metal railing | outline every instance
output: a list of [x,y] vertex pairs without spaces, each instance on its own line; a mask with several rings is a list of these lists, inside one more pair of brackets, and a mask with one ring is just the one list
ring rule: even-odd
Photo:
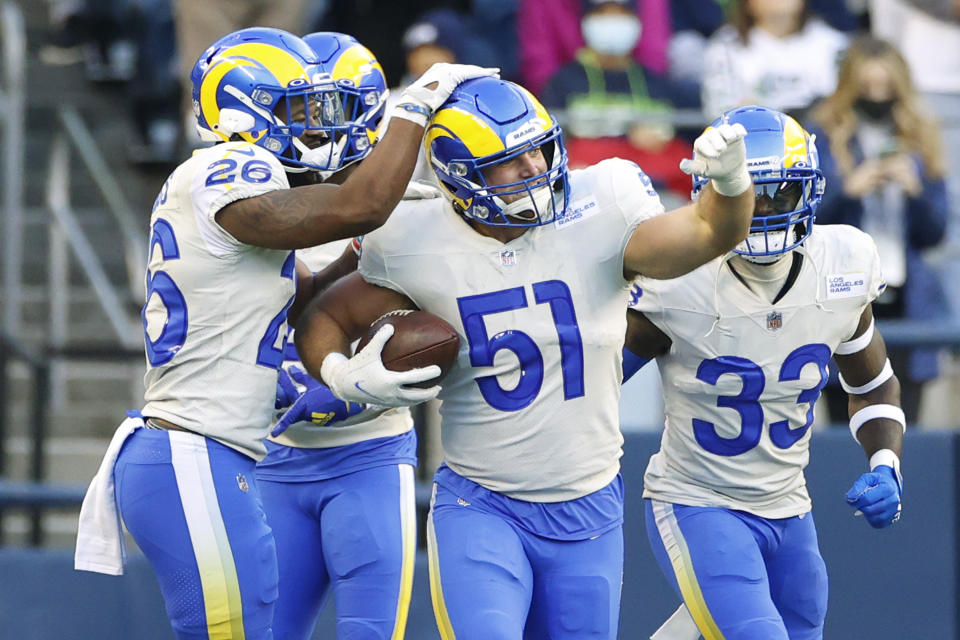
[[24,185],[23,171],[25,152],[24,132],[25,112],[25,69],[26,39],[23,15],[16,5],[5,1],[0,7],[0,51],[2,55],[2,78],[0,82],[0,115],[2,122],[3,172],[2,176],[4,232],[3,281],[3,327],[8,334],[15,336],[19,334],[21,318],[21,283],[23,235]]
[[[50,156],[46,202],[55,224],[50,226],[48,277],[50,309],[49,341],[56,348],[66,346],[68,321],[67,312],[70,290],[67,253],[69,249],[79,262],[116,337],[124,347],[133,348],[140,344],[142,338],[135,329],[135,320],[130,313],[128,300],[141,299],[144,294],[142,276],[146,258],[146,248],[142,233],[133,217],[131,207],[112,174],[82,118],[73,107],[65,106],[58,110],[60,129],[55,138]],[[123,238],[128,292],[122,293],[111,283],[102,264],[70,203],[70,166],[71,150],[76,152],[107,203],[107,208]]]
[[[11,406],[10,361],[18,361],[26,365],[31,371],[32,400],[30,405],[29,434],[31,439],[29,477],[34,487],[40,487],[46,478],[46,468],[45,451],[49,409],[48,402],[50,383],[50,366],[48,360],[27,350],[14,338],[5,333],[0,333],[0,478],[5,472],[5,444],[8,431],[8,413],[7,408]],[[27,506],[30,513],[30,541],[33,546],[39,546],[43,539],[41,502],[35,489],[27,493],[32,499],[20,501],[20,506]],[[2,522],[4,508],[17,503],[0,498],[0,541],[2,541],[3,529]]]
[[[0,481],[0,518],[4,510],[13,508],[28,509],[31,516],[30,545],[39,546],[44,538],[42,513],[49,509],[78,508],[85,492],[85,486],[65,484],[51,484],[44,482],[46,471],[45,453],[46,445],[46,422],[49,409],[45,403],[50,375],[50,362],[51,357],[85,359],[105,362],[142,356],[141,350],[125,349],[72,348],[49,353],[50,358],[35,355],[23,349],[7,335],[0,335],[0,409],[7,407],[8,381],[7,364],[12,359],[23,361],[32,367],[35,391],[31,421],[31,462],[28,482]],[[941,324],[913,321],[878,321],[878,328],[888,345],[904,347],[960,347],[960,323]],[[430,487],[424,484],[417,487],[418,508],[426,509],[429,501]],[[3,444],[6,431],[6,416],[4,410],[0,410],[0,476],[2,476]]]

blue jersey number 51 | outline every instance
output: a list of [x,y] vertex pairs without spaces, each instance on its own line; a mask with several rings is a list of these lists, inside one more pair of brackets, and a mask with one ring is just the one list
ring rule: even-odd
[[[489,338],[484,319],[486,315],[528,307],[526,291],[522,286],[488,293],[458,298],[458,306],[468,342],[471,366],[493,366],[495,354],[503,348],[514,353],[520,362],[519,382],[513,389],[504,389],[495,376],[480,376],[476,380],[482,396],[489,405],[501,411],[517,411],[531,404],[541,389],[544,373],[543,358],[539,348],[529,335],[519,330],[505,330]],[[560,345],[564,400],[584,396],[584,367],[582,341],[569,288],[563,281],[550,280],[532,284],[536,304],[549,304]]]

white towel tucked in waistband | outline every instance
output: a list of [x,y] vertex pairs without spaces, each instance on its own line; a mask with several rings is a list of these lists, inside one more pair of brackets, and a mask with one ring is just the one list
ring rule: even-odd
[[88,487],[80,512],[74,569],[122,576],[126,555],[122,525],[116,500],[113,474],[116,461],[125,440],[138,428],[144,427],[143,417],[131,416],[119,425],[106,451],[99,469]]

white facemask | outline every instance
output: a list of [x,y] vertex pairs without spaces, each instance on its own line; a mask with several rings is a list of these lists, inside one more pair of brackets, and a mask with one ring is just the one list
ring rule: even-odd
[[581,23],[583,36],[588,47],[602,54],[609,55],[624,55],[632,51],[640,37],[642,29],[640,20],[633,16],[606,14],[590,15],[584,18]]

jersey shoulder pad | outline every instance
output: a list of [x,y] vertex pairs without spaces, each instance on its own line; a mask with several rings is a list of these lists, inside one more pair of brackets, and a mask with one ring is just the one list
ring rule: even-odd
[[194,150],[190,160],[213,162],[220,159],[230,158],[236,160],[239,165],[251,160],[256,160],[266,164],[272,169],[276,168],[285,175],[284,167],[276,156],[262,147],[243,141],[218,143],[212,146]]
[[649,176],[634,162],[618,158],[608,158],[591,167],[601,178],[601,183],[609,192],[613,201],[628,221],[639,222],[664,212],[664,208]]
[[813,241],[808,253],[818,264],[818,269],[827,281],[827,297],[851,297],[851,295],[864,294],[869,301],[875,299],[886,285],[882,274],[879,254],[873,237],[852,225],[835,225],[815,225],[814,230],[807,242]]
[[401,201],[383,226],[362,236],[359,245],[359,269],[364,278],[375,284],[396,288],[389,278],[391,256],[404,255],[414,255],[430,251],[445,244],[444,229],[448,228],[448,216],[456,216],[444,198],[432,198],[424,200]]
[[218,204],[215,211],[233,201],[258,195],[276,190],[290,188],[284,167],[274,155],[259,147],[245,142],[220,143],[205,149],[198,150],[190,160],[190,170],[191,194],[195,202],[207,201]]
[[209,249],[217,255],[226,255],[246,246],[234,238],[216,222],[215,215],[225,206],[236,201],[290,188],[285,170],[276,157],[260,147],[244,142],[229,142],[198,150],[184,166],[185,172],[178,172],[182,179],[189,182],[189,196],[199,229]]
[[866,266],[873,260],[876,253],[876,246],[871,236],[859,229],[849,225],[835,224],[831,225],[814,225],[814,231],[810,237],[812,241],[814,252],[819,260],[821,266],[851,268]]
[[[679,277],[668,279],[656,279],[645,276],[638,276],[634,282],[635,286],[639,285],[642,295],[636,297],[636,303],[631,305],[639,311],[650,312],[669,309],[697,312],[713,312],[717,305],[717,297],[723,294],[717,289],[720,270],[729,256],[720,256]],[[631,288],[631,303],[636,294]]]

